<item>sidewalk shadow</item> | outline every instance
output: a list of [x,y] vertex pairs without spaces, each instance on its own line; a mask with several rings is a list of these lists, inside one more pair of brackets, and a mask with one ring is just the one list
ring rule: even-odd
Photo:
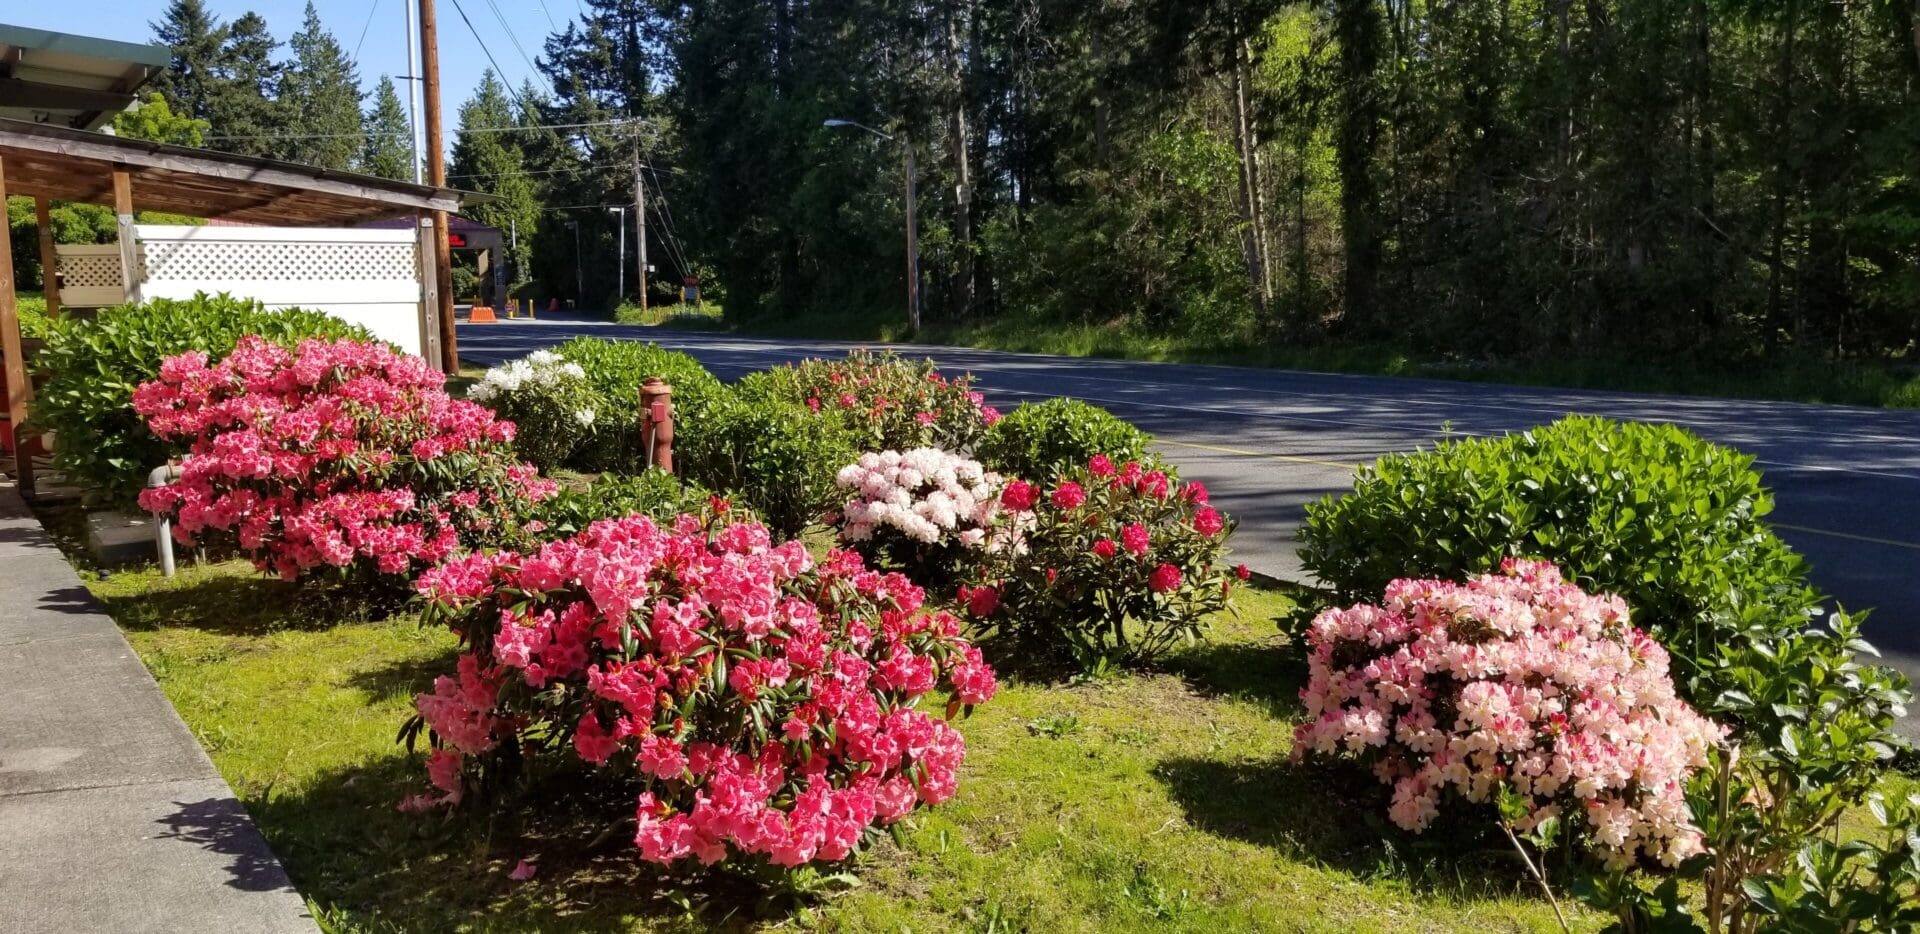
[[279,863],[239,802],[232,799],[209,798],[198,802],[175,802],[177,811],[158,821],[171,829],[162,836],[191,842],[215,853],[230,857],[228,886],[245,891],[262,892],[290,890],[292,886]]

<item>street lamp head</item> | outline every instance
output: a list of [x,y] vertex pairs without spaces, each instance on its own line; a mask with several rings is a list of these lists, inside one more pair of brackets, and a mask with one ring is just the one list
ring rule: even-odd
[[860,129],[884,140],[892,141],[893,136],[867,125],[854,121],[835,118],[823,120],[823,126],[830,128],[849,127]]
[[839,119],[834,119],[830,118],[823,121],[823,126],[828,127],[840,127],[853,125],[850,121]]

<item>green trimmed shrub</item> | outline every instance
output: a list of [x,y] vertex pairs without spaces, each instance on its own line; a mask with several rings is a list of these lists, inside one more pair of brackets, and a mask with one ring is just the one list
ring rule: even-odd
[[1147,460],[1151,436],[1100,407],[1076,400],[1057,398],[1038,403],[1024,403],[991,426],[975,455],[987,467],[1005,475],[1045,482],[1064,471],[1084,466],[1095,455],[1104,454],[1116,463]]
[[31,421],[33,429],[55,433],[54,468],[92,488],[114,503],[131,509],[151,470],[187,453],[185,443],[166,443],[153,436],[132,407],[132,392],[142,383],[158,377],[162,361],[169,356],[195,350],[207,353],[212,362],[223,358],[244,335],[255,335],[290,347],[307,338],[373,340],[366,331],[317,310],[269,310],[256,300],[201,293],[188,300],[154,299],[144,303],[106,308],[90,319],[62,317],[51,324],[45,346],[34,362],[51,377],[35,395]]
[[[598,520],[643,514],[663,525],[671,525],[677,516],[684,514],[701,514],[711,506],[712,494],[697,484],[658,470],[648,469],[636,474],[602,474],[583,489],[567,489],[541,505],[539,518],[548,525],[542,536],[558,539],[572,537]],[[735,513],[743,521],[749,517]]]
[[603,419],[597,419],[593,442],[582,446],[574,455],[573,464],[582,470],[627,472],[637,470],[647,462],[640,431],[639,390],[648,377],[658,376],[673,387],[677,439],[683,442],[701,433],[707,411],[727,393],[726,387],[691,356],[664,349],[652,343],[580,337],[553,349],[568,362],[581,366],[588,384],[607,401]]
[[698,426],[676,431],[675,462],[682,475],[717,492],[734,495],[759,514],[775,535],[793,538],[839,505],[842,499],[835,481],[839,468],[854,461],[860,452],[852,435],[835,420],[812,417],[807,407],[754,393],[750,375],[741,388],[702,409]]
[[[1823,599],[1808,581],[1806,564],[1763,520],[1774,508],[1751,456],[1707,442],[1678,428],[1580,417],[1505,437],[1442,443],[1431,451],[1386,457],[1358,472],[1353,492],[1310,505],[1300,534],[1302,563],[1344,603],[1376,600],[1388,582],[1403,577],[1457,579],[1495,571],[1505,557],[1537,557],[1553,562],[1588,592],[1615,592],[1627,601],[1635,625],[1657,637],[1673,654],[1675,680],[1698,709],[1739,728],[1748,743],[1775,744],[1794,723],[1834,722],[1844,708],[1855,738],[1871,736],[1886,760],[1900,742],[1889,730],[1902,711],[1906,682],[1897,672],[1858,663],[1859,639],[1807,639]],[[1822,647],[1818,653],[1788,651],[1794,645]]]

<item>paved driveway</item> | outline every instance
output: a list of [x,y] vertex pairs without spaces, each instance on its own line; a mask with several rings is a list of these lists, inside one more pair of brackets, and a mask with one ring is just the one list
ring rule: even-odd
[[[991,402],[1006,407],[1025,399],[1067,395],[1103,405],[1154,434],[1185,476],[1205,481],[1223,507],[1242,520],[1235,551],[1254,568],[1285,578],[1299,575],[1292,539],[1306,502],[1347,489],[1352,466],[1384,453],[1430,444],[1445,435],[1487,435],[1522,430],[1574,412],[1680,425],[1707,438],[1754,453],[1778,502],[1773,519],[1783,536],[1813,562],[1815,581],[1850,609],[1874,608],[1869,637],[1908,674],[1920,676],[1920,411],[1678,397],[1253,369],[1081,359],[939,347],[913,347],[907,352],[932,356],[948,371],[972,371]],[[664,331],[575,319],[460,326],[463,358],[493,363],[580,335],[649,340],[690,353],[724,379],[804,357],[841,354],[854,344]]]

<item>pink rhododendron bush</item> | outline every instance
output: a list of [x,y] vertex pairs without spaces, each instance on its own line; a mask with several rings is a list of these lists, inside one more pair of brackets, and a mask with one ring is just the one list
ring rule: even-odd
[[1389,817],[1406,831],[1421,832],[1454,801],[1491,806],[1506,796],[1521,804],[1513,827],[1524,832],[1553,819],[1578,832],[1615,868],[1649,859],[1672,867],[1704,849],[1684,789],[1722,738],[1722,730],[1676,697],[1666,649],[1629,623],[1627,607],[1619,597],[1590,595],[1569,584],[1550,563],[1508,560],[1500,573],[1460,583],[1402,579],[1389,584],[1382,604],[1324,611],[1309,627],[1309,681],[1302,694],[1309,720],[1296,730],[1295,754],[1359,759],[1393,790]]
[[494,770],[529,759],[557,766],[579,759],[610,787],[633,791],[639,855],[661,865],[755,857],[786,867],[844,859],[879,828],[954,795],[965,744],[946,720],[995,694],[995,676],[949,614],[923,608],[923,591],[902,576],[868,571],[855,553],[835,552],[818,566],[798,541],[774,547],[764,526],[683,516],[669,529],[641,516],[601,521],[579,535],[525,555],[508,552],[463,556],[421,576],[417,585],[436,617],[460,633],[465,649],[457,670],[417,699],[418,722],[432,731],[428,772],[437,793],[409,800],[409,808],[456,803]]
[[1000,522],[999,498],[1004,481],[973,460],[935,448],[922,448],[904,452],[869,452],[838,472],[837,485],[850,496],[833,523],[841,540],[875,563],[901,570],[922,586],[949,586],[956,575],[978,563],[982,555],[1001,548],[1018,533],[1020,525],[1014,521]]
[[443,376],[418,357],[398,353],[385,344],[350,340],[303,342],[294,350],[249,336],[216,365],[198,351],[165,359],[159,377],[134,391],[134,407],[157,437],[191,443],[177,482],[142,492],[140,506],[173,521],[173,535],[185,545],[226,534],[256,566],[292,581],[326,569],[350,569],[404,580],[466,548],[514,538],[530,506],[555,489],[511,453],[514,427],[477,404],[449,398]]
[[797,403],[822,416],[842,419],[857,438],[861,450],[904,450],[929,446],[952,450],[972,450],[984,437],[987,429],[1001,417],[974,388],[971,375],[950,378],[938,371],[931,360],[909,361],[889,351],[880,354],[856,349],[840,360],[810,359],[750,376],[742,385]]
[[1065,654],[1088,670],[1109,662],[1144,662],[1202,634],[1206,616],[1225,607],[1235,578],[1246,576],[1245,568],[1228,569],[1224,562],[1231,521],[1209,504],[1204,485],[1181,482],[1168,470],[1132,461],[1116,467],[1106,455],[1097,455],[1083,468],[1062,472],[1049,489],[1019,479],[1008,483],[1000,495],[1001,524],[1010,528],[1007,544],[985,564],[982,579],[960,594],[971,615],[995,631],[1042,653]]

